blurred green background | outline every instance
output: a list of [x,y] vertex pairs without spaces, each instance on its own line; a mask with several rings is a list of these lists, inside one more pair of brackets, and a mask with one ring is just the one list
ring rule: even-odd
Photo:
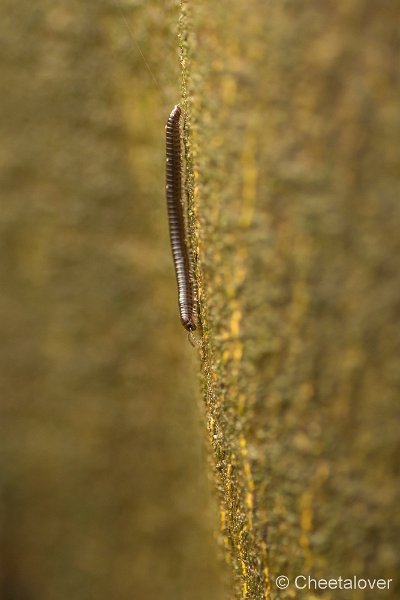
[[0,596],[2,600],[121,599],[129,600],[222,598],[214,532],[216,510],[207,477],[195,352],[190,346],[178,320],[175,284],[169,248],[164,191],[164,124],[171,107],[179,100],[180,81],[177,42],[178,9],[175,2],[81,2],[4,0],[0,6],[1,82],[1,236],[0,356],[1,378],[1,533]]

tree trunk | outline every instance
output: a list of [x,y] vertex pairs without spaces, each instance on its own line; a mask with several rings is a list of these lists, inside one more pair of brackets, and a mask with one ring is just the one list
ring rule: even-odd
[[[239,2],[202,0],[201,4],[182,0],[180,24],[185,120],[186,186],[189,202],[191,236],[195,251],[203,334],[202,372],[213,468],[219,493],[221,529],[229,563],[235,574],[237,598],[333,598],[346,592],[295,588],[297,574],[319,578],[392,578],[384,598],[399,597],[399,488],[397,479],[399,448],[399,307],[400,275],[399,196],[400,128],[398,60],[399,3],[372,0],[285,2],[280,0]],[[376,598],[379,591],[363,589],[347,592],[351,598]],[[275,581],[278,574],[290,578],[289,588],[280,590]]]

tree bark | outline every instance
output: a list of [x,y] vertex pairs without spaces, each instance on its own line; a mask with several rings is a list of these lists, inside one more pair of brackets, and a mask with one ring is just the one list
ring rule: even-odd
[[[345,3],[310,1],[189,2],[181,1],[181,48],[185,118],[186,188],[189,204],[190,230],[195,253],[203,333],[202,373],[213,469],[219,494],[221,530],[229,564],[235,575],[236,598],[330,598],[344,592],[295,589],[295,576],[393,579],[384,597],[398,598],[399,540],[399,489],[397,477],[399,449],[399,307],[400,275],[399,196],[400,128],[397,25],[400,14],[398,3],[352,0]],[[377,590],[347,591],[354,598],[377,598]],[[286,590],[277,589],[276,576],[285,574],[291,582]]]

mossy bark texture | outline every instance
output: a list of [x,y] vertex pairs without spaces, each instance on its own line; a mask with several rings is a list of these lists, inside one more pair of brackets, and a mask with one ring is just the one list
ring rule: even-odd
[[[186,182],[192,240],[195,250],[203,333],[202,369],[212,464],[219,493],[222,542],[235,576],[235,597],[248,599],[331,598],[377,599],[379,593],[390,599],[399,598],[399,487],[397,478],[399,454],[399,385],[400,205],[399,201],[400,125],[398,2],[367,0],[330,1],[310,0],[182,1],[180,31],[185,121]],[[301,590],[294,588],[293,577],[309,574],[317,578],[393,578],[389,590]],[[275,578],[284,574],[292,582],[286,590],[277,589]]]

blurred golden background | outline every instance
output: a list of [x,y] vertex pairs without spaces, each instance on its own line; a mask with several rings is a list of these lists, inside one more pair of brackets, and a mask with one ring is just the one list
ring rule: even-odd
[[4,0],[0,9],[1,69],[2,92],[1,105],[1,341],[1,530],[0,597],[5,600],[119,599],[217,599],[221,597],[214,536],[215,506],[206,477],[204,442],[200,429],[201,407],[195,355],[179,323],[174,276],[169,247],[164,190],[164,124],[171,107],[179,100],[180,84],[177,38],[178,11],[175,3],[45,1]]

